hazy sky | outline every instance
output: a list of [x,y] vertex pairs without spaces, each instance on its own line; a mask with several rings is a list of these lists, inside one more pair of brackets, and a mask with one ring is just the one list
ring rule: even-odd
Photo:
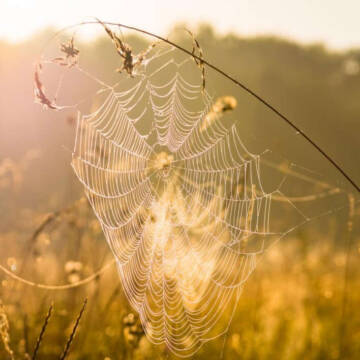
[[360,46],[360,0],[207,0],[77,0],[0,0],[0,38],[5,38],[14,41],[23,39],[45,26],[52,25],[60,27],[83,21],[93,16],[97,16],[103,20],[116,21],[146,29],[162,35],[175,23],[179,21],[185,21],[191,26],[201,22],[209,22],[216,26],[221,32],[232,31],[245,35],[268,34],[276,34],[306,42],[324,41],[331,48],[345,48],[353,46]]

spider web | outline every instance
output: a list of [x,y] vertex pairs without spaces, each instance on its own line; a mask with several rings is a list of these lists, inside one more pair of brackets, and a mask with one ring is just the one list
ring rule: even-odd
[[[284,195],[282,189],[289,176],[295,175],[293,170],[282,171],[278,180],[265,187],[263,183],[263,168],[274,169],[279,173],[279,168],[267,160],[268,150],[258,154],[251,153],[243,143],[237,127],[220,120],[207,127],[202,126],[215,100],[206,90],[202,92],[200,76],[192,58],[180,54],[174,48],[161,44],[152,51],[134,78],[123,75],[115,85],[107,85],[78,66],[77,70],[88,76],[99,85],[93,110],[90,114],[78,113],[75,144],[72,160],[72,166],[101,225],[107,241],[116,259],[123,288],[129,302],[138,313],[147,336],[154,344],[165,344],[176,356],[185,357],[191,356],[206,342],[227,333],[244,285],[256,266],[257,259],[272,243],[311,219],[298,207],[298,203],[310,202],[340,193],[339,189],[329,188],[321,193],[292,198]],[[285,213],[288,221],[279,221]]]

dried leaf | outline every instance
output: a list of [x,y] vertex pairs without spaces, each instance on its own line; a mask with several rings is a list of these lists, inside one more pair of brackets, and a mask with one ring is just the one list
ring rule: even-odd
[[61,109],[60,107],[55,104],[55,102],[50,100],[45,94],[45,89],[40,79],[39,75],[42,69],[42,66],[40,62],[36,67],[35,73],[34,76],[34,90],[35,102],[39,104],[43,105],[43,107],[55,110],[57,110]]

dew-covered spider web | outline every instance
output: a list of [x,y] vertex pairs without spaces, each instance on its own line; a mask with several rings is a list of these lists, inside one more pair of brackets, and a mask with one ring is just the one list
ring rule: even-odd
[[[102,227],[105,237],[116,260],[122,285],[128,301],[138,313],[146,335],[155,344],[165,344],[175,356],[190,357],[205,343],[227,333],[244,285],[254,270],[259,256],[273,243],[313,218],[307,211],[315,203],[343,192],[338,188],[316,184],[317,192],[294,196],[284,194],[294,180],[308,184],[310,176],[283,166],[271,159],[271,151],[265,149],[258,153],[252,153],[244,143],[237,124],[239,112],[230,120],[214,113],[217,94],[202,88],[202,75],[193,58],[166,44],[157,43],[139,66],[134,69],[133,77],[126,74],[115,74],[111,82],[89,73],[78,63],[64,70],[80,73],[92,81],[96,89],[92,94],[90,111],[78,107],[75,144],[72,159],[72,166]],[[215,89],[219,95],[222,89]]]

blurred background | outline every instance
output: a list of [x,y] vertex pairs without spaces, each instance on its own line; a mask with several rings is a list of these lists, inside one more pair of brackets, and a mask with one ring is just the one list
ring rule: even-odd
[[[160,0],[125,2],[111,1],[93,2],[1,0],[0,9],[0,264],[14,274],[36,283],[49,284],[73,284],[93,274],[112,259],[100,227],[83,195],[83,191],[70,166],[75,132],[75,112],[46,112],[33,101],[34,66],[43,52],[45,44],[59,28],[97,17],[103,20],[120,22],[154,32],[191,48],[191,42],[183,29],[190,28],[202,46],[206,59],[240,80],[285,114],[318,143],[349,173],[356,183],[360,183],[359,151],[360,115],[360,24],[358,20],[360,5],[357,0],[290,2],[283,0],[224,1],[220,2],[186,1],[176,4]],[[245,143],[256,152],[269,148],[282,159],[295,164],[298,172],[343,192],[341,200],[328,197],[323,205],[330,215],[313,221],[286,237],[266,252],[244,289],[235,317],[226,336],[204,346],[194,359],[360,359],[359,267],[360,249],[357,198],[349,184],[311,147],[264,107],[228,83],[209,72],[218,95],[232,95],[237,98],[240,124]],[[84,286],[65,290],[41,289],[19,282],[0,271],[0,299],[4,305],[0,310],[0,359],[30,358],[49,306],[54,301],[54,311],[38,354],[39,359],[59,359],[84,299],[88,298],[89,302],[71,349],[70,359],[137,359],[172,358],[165,347],[154,347],[147,342],[123,294],[115,266]],[[89,54],[87,69],[92,73],[100,72],[107,78],[113,77],[116,64],[110,60],[114,49],[103,33],[90,28],[77,39],[77,45]],[[80,97],[88,93],[87,84],[79,78],[74,78],[67,96]],[[137,52],[149,41],[138,34],[124,32],[124,36]],[[308,185],[296,194],[307,195],[313,193]]]

